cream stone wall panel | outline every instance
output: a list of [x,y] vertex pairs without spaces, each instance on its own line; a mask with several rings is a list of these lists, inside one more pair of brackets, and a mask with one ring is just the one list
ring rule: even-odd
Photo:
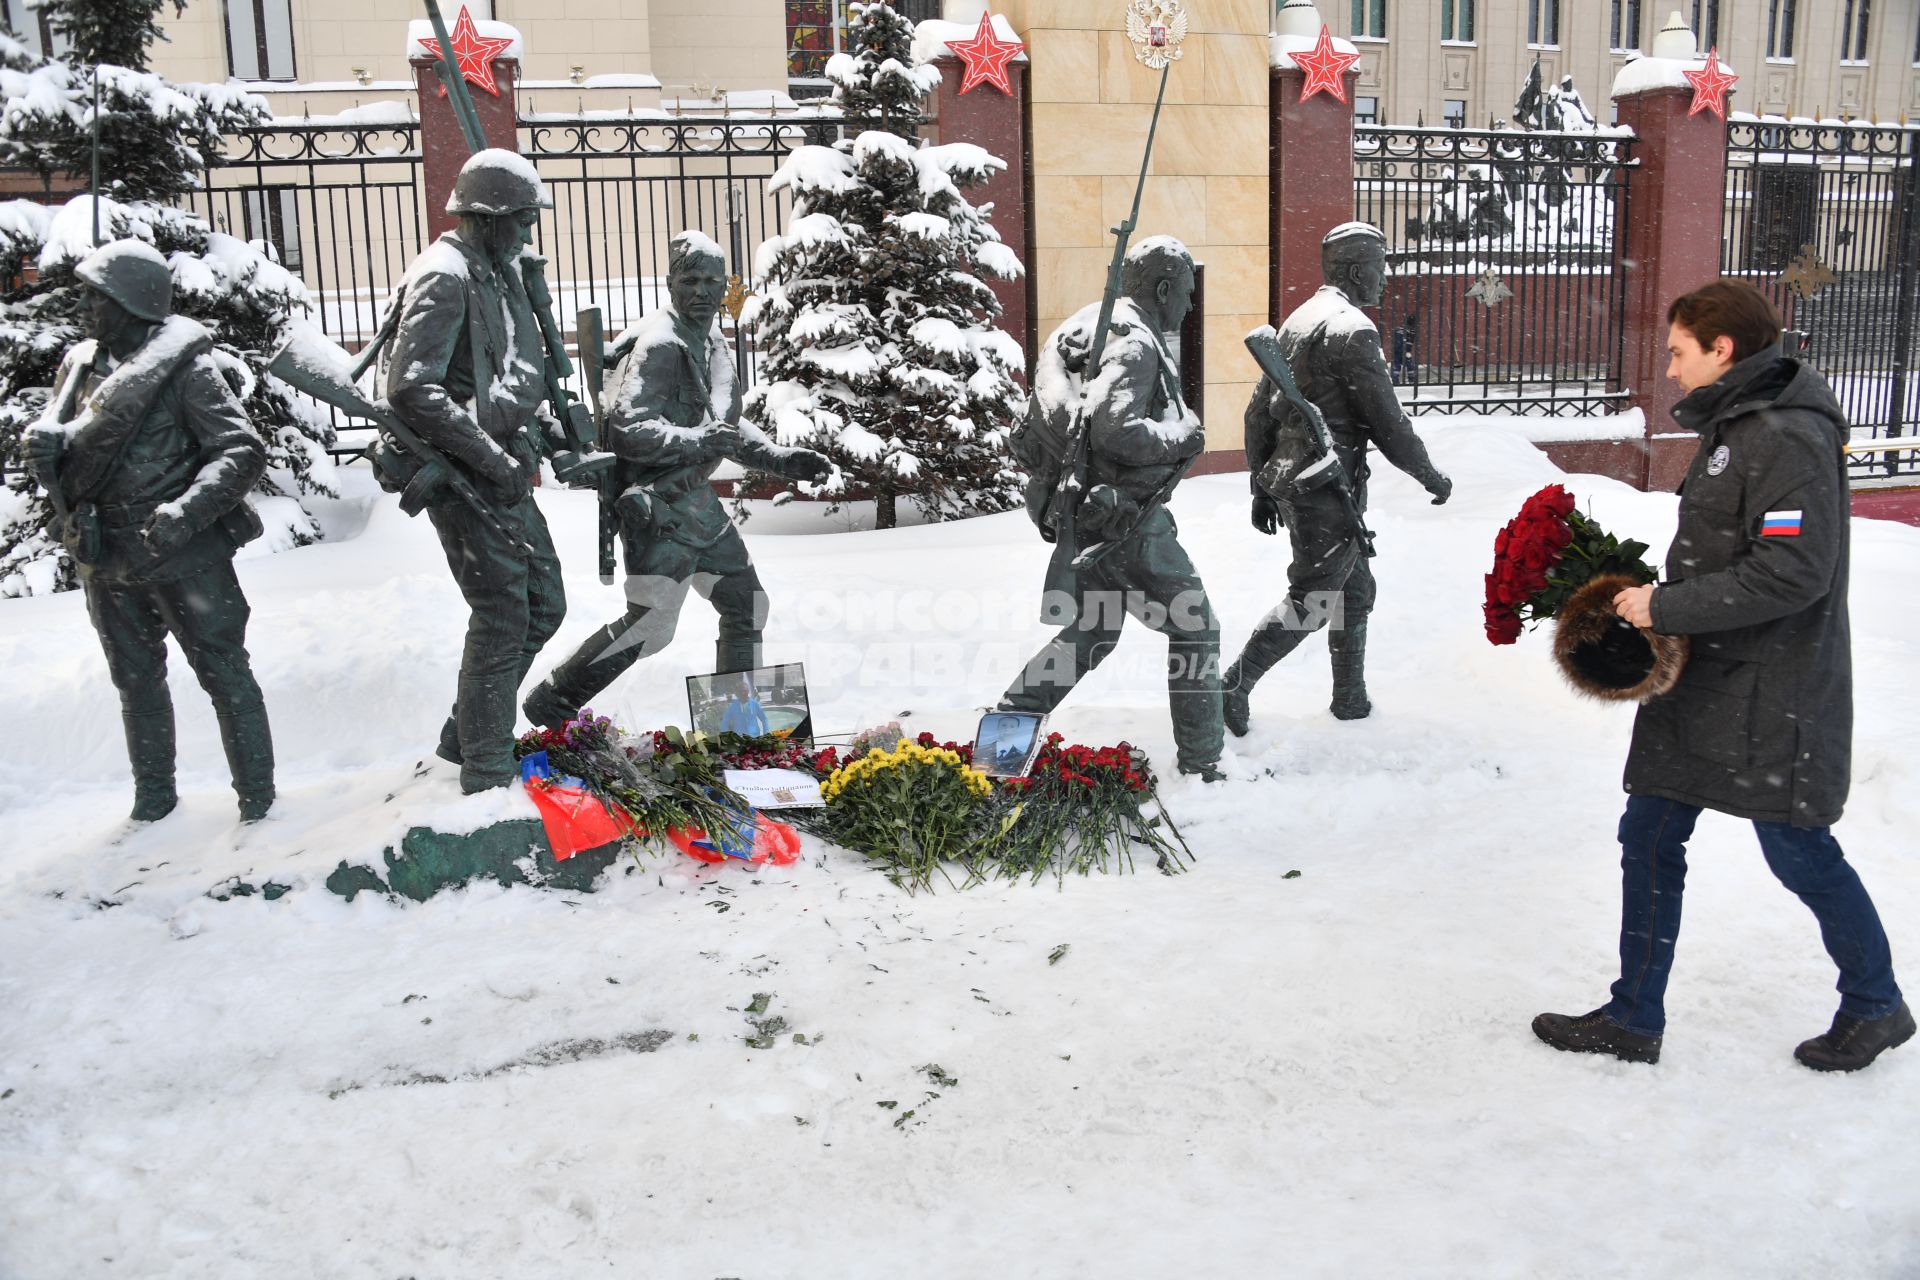
[[[1099,32],[1099,100],[1111,103],[1154,103],[1162,74],[1138,61],[1124,29]],[[1206,101],[1206,67],[1209,38],[1190,35],[1182,46],[1182,57],[1168,68],[1165,103],[1195,104]]]
[[1205,428],[1206,450],[1211,452],[1244,449],[1244,410],[1258,383],[1242,382],[1218,383],[1207,382],[1205,386]]
[[1240,175],[1265,175],[1269,170],[1269,118],[1265,108],[1205,105],[1165,107],[1161,118],[1160,137],[1156,140],[1154,169],[1157,173],[1205,176],[1217,174]]
[[[1171,234],[1191,247],[1209,243],[1207,193],[1204,177],[1150,177],[1141,193],[1141,209],[1135,241],[1150,235]],[[1117,226],[1130,211],[1137,184],[1137,170],[1134,176],[1110,176],[1104,179],[1098,225],[1103,228]],[[1110,234],[1104,240],[1111,243]]]
[[1269,180],[1266,175],[1210,175],[1205,178],[1209,243],[1222,246],[1257,245],[1264,251],[1269,242],[1268,215]]
[[1123,25],[1124,5],[1117,0],[1026,0],[1023,13],[1015,23],[1016,30],[1024,33],[1029,30],[1050,28],[1089,31],[1104,31]]
[[1098,176],[1035,175],[1033,191],[1035,245],[1043,250],[1055,247],[1093,247],[1111,242],[1103,214],[1103,187],[1106,179]]
[[1037,310],[1041,315],[1067,317],[1089,303],[1100,299],[1104,290],[1107,270],[1112,257],[1110,245],[1098,248],[1056,248],[1041,254],[1036,276]]
[[1223,37],[1209,39],[1206,66],[1206,100],[1215,103],[1258,106],[1264,110],[1268,104],[1270,75],[1268,42],[1265,37]]
[[[1091,105],[1035,102],[1031,107],[1032,167],[1036,175],[1101,175],[1137,172],[1151,113],[1151,105]],[[1163,149],[1156,143],[1156,170]]]
[[[1265,246],[1232,246],[1215,244],[1206,248],[1206,301],[1210,311],[1226,314],[1250,314],[1264,311],[1269,293],[1269,252]],[[1247,325],[1250,330],[1265,319]]]
[[[1209,384],[1240,382],[1258,378],[1258,369],[1244,345],[1245,335],[1253,329],[1267,323],[1263,301],[1258,312],[1224,313],[1210,308],[1205,320],[1205,365],[1203,381]],[[1208,277],[1208,295],[1211,304],[1213,286],[1213,267],[1209,262]],[[1233,407],[1236,415],[1244,406],[1244,398]],[[1209,406],[1217,408],[1209,398]]]
[[1100,100],[1102,89],[1100,37],[1098,32],[1037,29],[1028,34],[1027,40],[1030,71],[1030,101],[1092,103]]
[[[1264,36],[1271,30],[1272,0],[1187,0],[1185,7],[1189,16],[1189,32],[1199,34],[1252,34]],[[1335,0],[1321,0],[1323,10]]]

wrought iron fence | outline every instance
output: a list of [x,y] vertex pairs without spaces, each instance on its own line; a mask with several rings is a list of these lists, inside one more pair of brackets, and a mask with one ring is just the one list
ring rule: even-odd
[[[726,253],[741,296],[753,289],[752,253],[763,240],[783,226],[791,207],[791,194],[770,189],[771,178],[792,151],[809,142],[830,143],[838,134],[837,122],[817,115],[683,117],[660,113],[522,114],[519,149],[536,166],[554,199],[554,209],[543,215],[536,233],[538,250],[549,258],[557,311],[565,324],[583,307],[600,306],[609,337],[664,303],[668,241],[681,230],[699,231],[716,241]],[[743,371],[751,380],[753,352],[736,334]]]
[[1587,416],[1624,409],[1629,394],[1622,381],[1623,271],[1616,239],[1626,223],[1633,139],[1625,134],[1358,125],[1355,129],[1356,218],[1377,225],[1387,237],[1392,274],[1381,309],[1387,356],[1408,411]]
[[301,277],[315,299],[317,325],[342,344],[355,349],[375,332],[380,307],[429,236],[421,194],[419,128],[412,120],[373,125],[321,120],[297,123],[279,122],[229,133],[224,154],[205,173],[203,187],[183,201],[218,230],[270,245],[282,264]]
[[1920,477],[1920,451],[1906,447],[1920,412],[1920,351],[1916,351],[1916,291],[1920,273],[1920,179],[1915,178],[1920,128],[1760,119],[1730,121],[1727,195],[1723,223],[1723,275],[1750,280],[1779,305],[1789,327],[1805,335],[1805,354],[1830,382],[1853,428],[1850,468],[1856,483],[1881,477]]
[[[598,305],[609,337],[665,301],[666,243],[679,230],[699,230],[721,243],[744,292],[752,290],[751,253],[784,223],[792,198],[769,190],[770,179],[796,146],[837,138],[837,123],[814,112],[768,116],[690,117],[655,111],[525,113],[520,120],[520,150],[538,167],[555,201],[536,229],[536,246],[548,259],[557,316],[570,336],[577,309]],[[268,244],[313,294],[319,327],[352,351],[371,339],[394,288],[429,236],[417,122],[366,123],[326,119],[247,128],[229,135],[225,152],[206,172],[204,187],[184,201],[219,230]],[[355,455],[368,441],[368,432],[339,419],[338,457]],[[751,372],[752,350],[736,336],[738,354]]]

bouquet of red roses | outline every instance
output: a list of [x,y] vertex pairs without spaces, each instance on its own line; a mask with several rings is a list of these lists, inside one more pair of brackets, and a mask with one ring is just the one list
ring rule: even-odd
[[1484,627],[1489,641],[1496,645],[1515,643],[1527,623],[1555,620],[1555,659],[1576,689],[1606,700],[1644,700],[1670,689],[1686,659],[1686,640],[1638,630],[1620,619],[1611,602],[1620,590],[1654,581],[1656,573],[1643,559],[1647,543],[1620,540],[1578,510],[1573,496],[1561,485],[1547,486],[1530,497],[1515,518],[1495,536],[1493,569],[1485,577]]

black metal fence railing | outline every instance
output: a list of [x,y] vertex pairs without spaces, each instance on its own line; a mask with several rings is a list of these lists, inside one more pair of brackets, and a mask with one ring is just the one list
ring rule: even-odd
[[226,152],[205,173],[204,187],[182,201],[219,231],[269,244],[282,264],[300,277],[314,297],[317,326],[351,350],[370,338],[377,327],[379,309],[428,238],[420,177],[421,164],[418,123],[349,124],[322,120],[261,126],[228,134]]
[[[751,257],[759,244],[784,226],[792,204],[791,193],[771,190],[771,179],[794,150],[810,142],[829,143],[838,135],[837,121],[817,115],[687,117],[656,113],[532,113],[520,117],[521,152],[536,165],[554,200],[554,209],[543,215],[536,233],[538,250],[549,259],[557,313],[566,325],[581,307],[599,306],[609,338],[665,302],[668,243],[680,231],[697,230],[719,243],[742,290],[750,293],[756,280]],[[753,353],[735,334],[744,374],[751,380]],[[735,323],[729,314],[722,324],[731,334]]]
[[1388,240],[1391,275],[1380,312],[1386,354],[1408,411],[1590,416],[1624,409],[1629,393],[1622,380],[1623,270],[1617,241],[1626,224],[1633,139],[1624,134],[1357,125],[1354,132],[1355,218],[1379,226]]
[[1916,178],[1920,131],[1914,127],[1744,119],[1729,123],[1728,191],[1723,222],[1723,275],[1750,280],[1779,304],[1789,328],[1803,333],[1807,357],[1826,376],[1852,425],[1854,442],[1849,465],[1855,482],[1890,476],[1920,477],[1920,450],[1884,447],[1914,436],[1920,405],[1920,352],[1916,348],[1916,289],[1920,284],[1920,178]]

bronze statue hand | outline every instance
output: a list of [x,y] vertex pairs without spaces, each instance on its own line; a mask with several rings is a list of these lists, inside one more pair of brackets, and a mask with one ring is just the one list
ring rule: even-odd
[[50,483],[52,475],[65,448],[67,438],[64,432],[33,429],[28,432],[25,441],[25,465],[44,483]]
[[181,516],[156,511],[147,521],[141,531],[141,539],[148,553],[156,560],[164,559],[180,549],[192,535],[193,530]]
[[1283,526],[1280,504],[1270,495],[1260,494],[1254,496],[1252,504],[1252,525],[1260,533],[1271,536],[1277,534]]
[[1442,505],[1447,502],[1453,490],[1453,482],[1446,476],[1436,472],[1426,486],[1427,490],[1432,496],[1432,505]]
[[834,465],[826,456],[818,453],[810,453],[808,460],[808,473],[805,478],[810,482],[817,483],[825,481],[832,473]]
[[531,493],[531,472],[517,460],[509,456],[503,460],[501,468],[487,477],[485,482],[491,498],[502,507],[512,506]]

